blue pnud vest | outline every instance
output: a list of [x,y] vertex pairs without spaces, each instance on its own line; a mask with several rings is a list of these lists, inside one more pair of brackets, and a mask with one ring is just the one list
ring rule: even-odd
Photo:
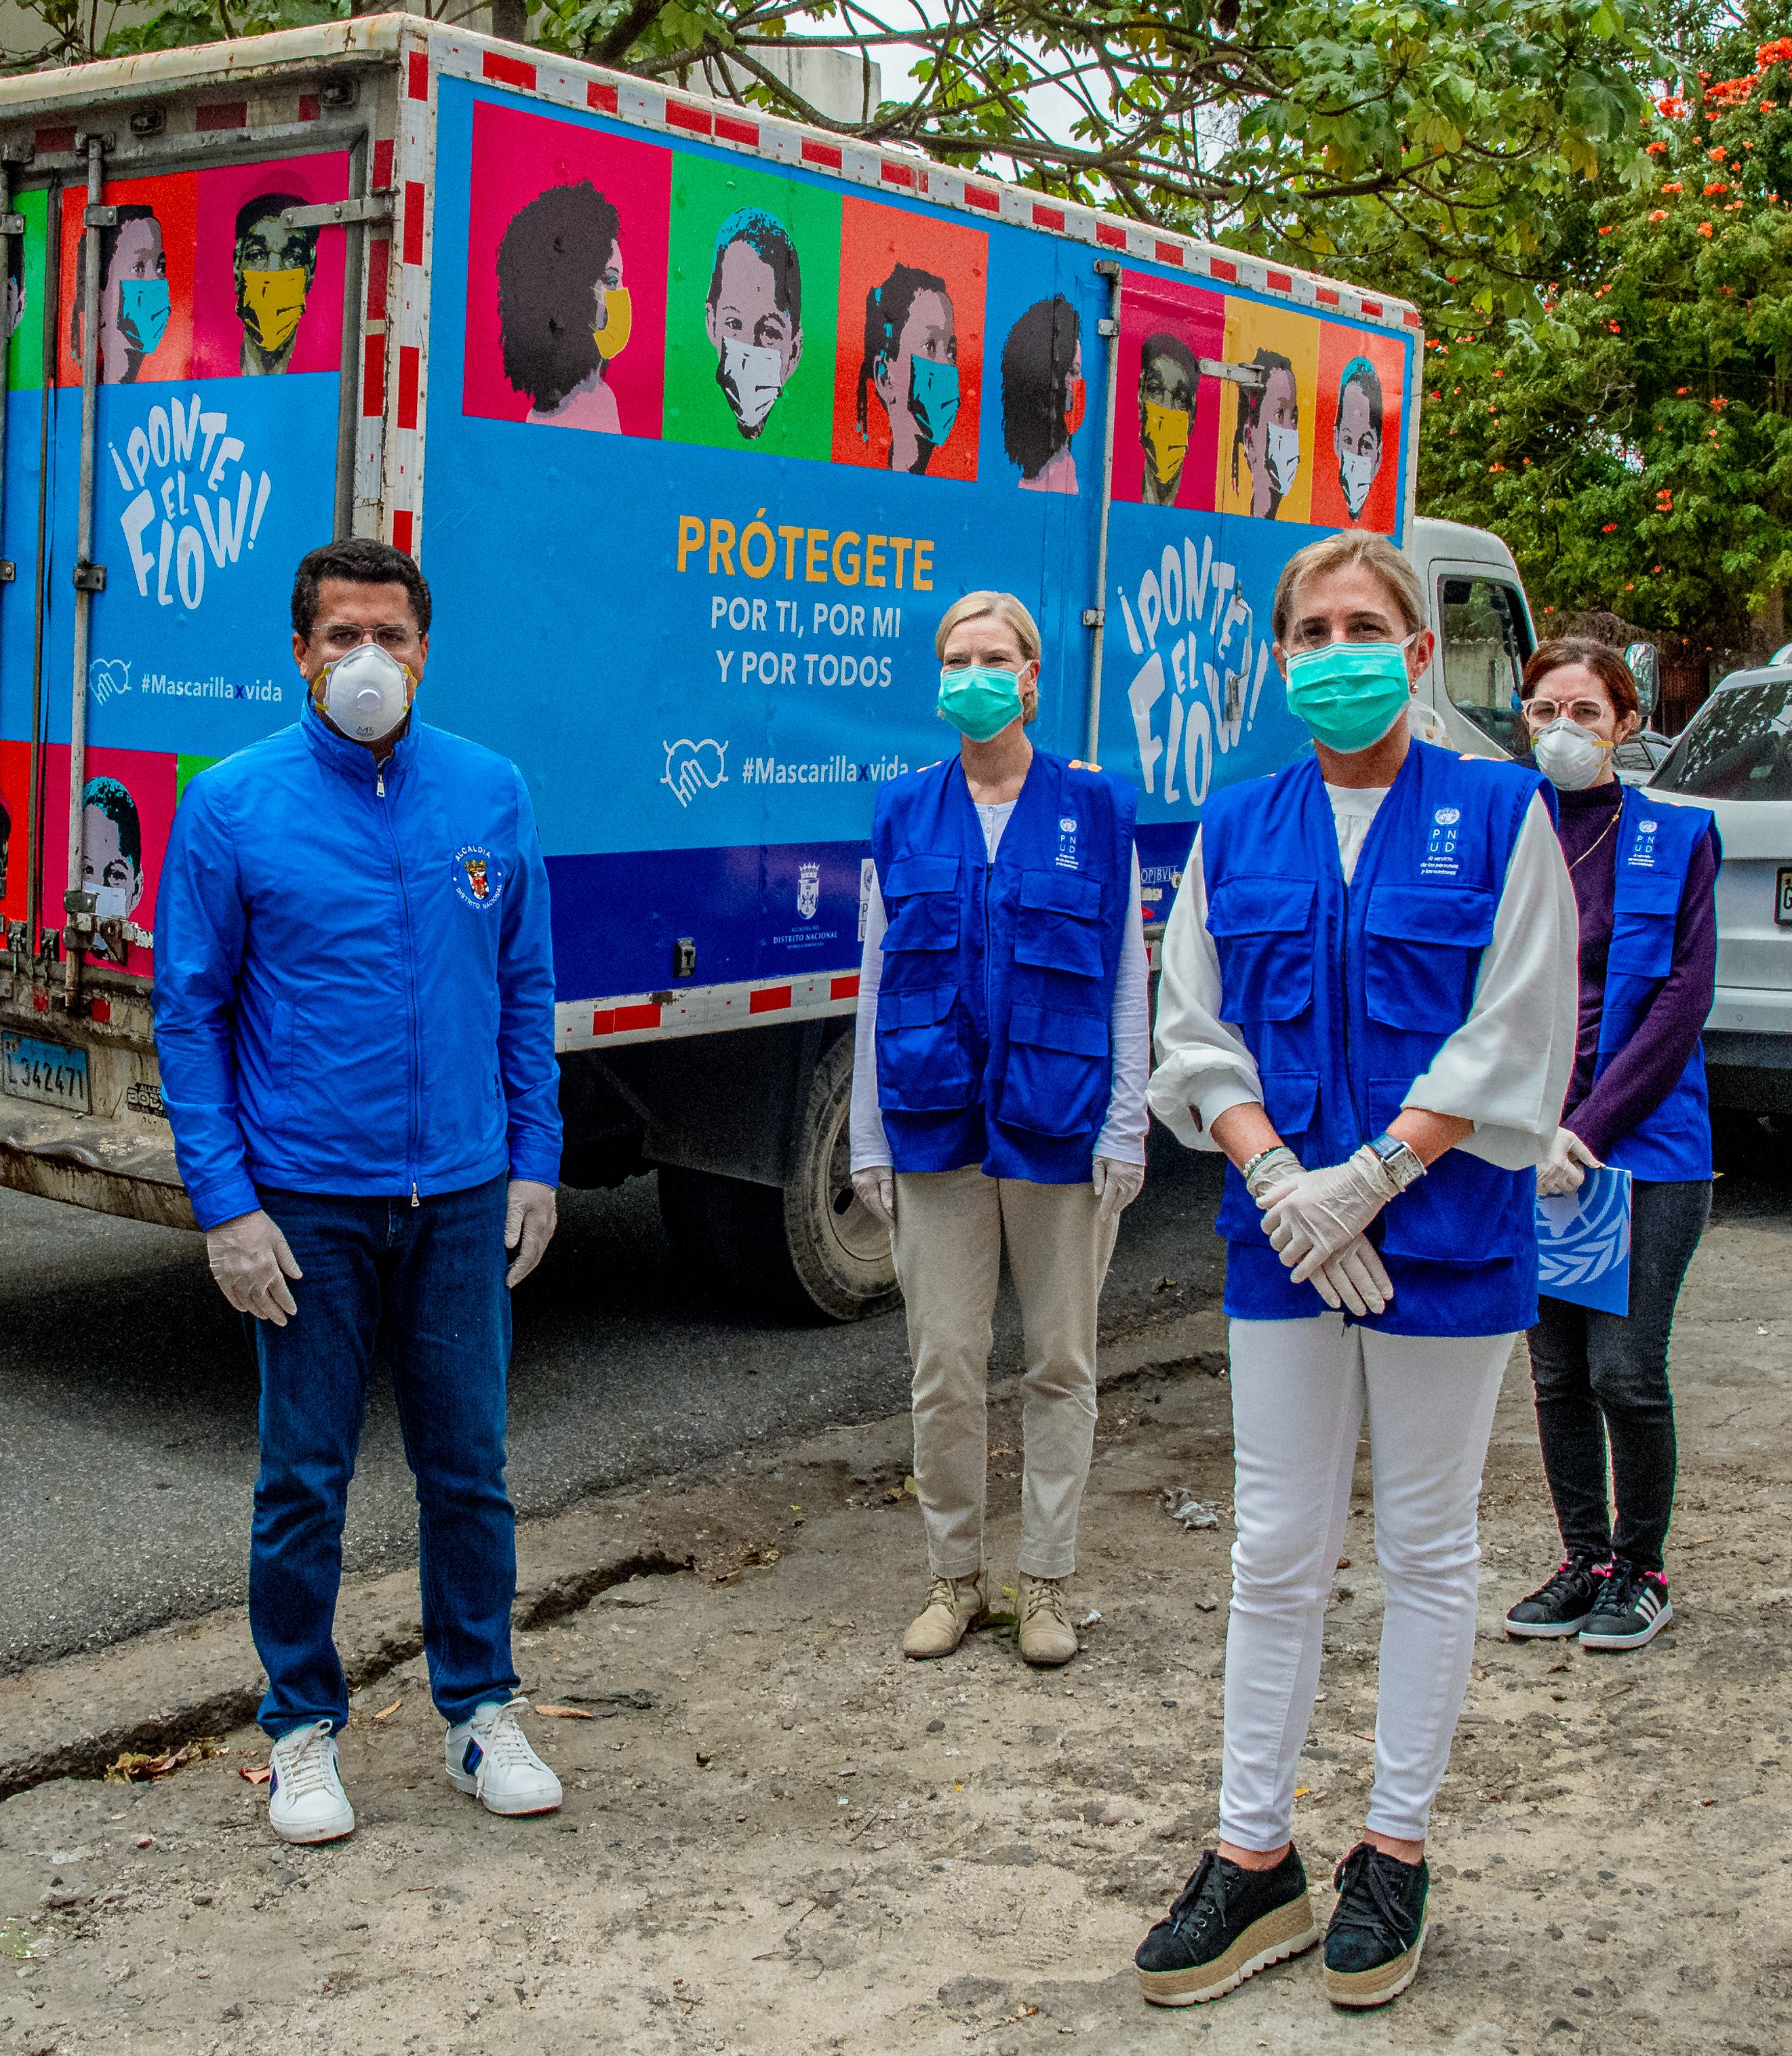
[[1111,1093],[1111,1014],[1130,897],[1135,793],[1129,785],[1095,769],[1036,750],[993,864],[987,860],[982,829],[957,757],[891,781],[879,793],[871,840],[887,916],[876,1030],[878,1094],[895,1169],[907,1172],[943,1171],[978,1163],[988,1176],[1062,1184],[1086,1180]]
[[[1653,1003],[1672,968],[1678,915],[1691,858],[1706,835],[1715,836],[1714,817],[1707,809],[1662,805],[1637,788],[1625,788],[1622,802],[1615,856],[1613,921],[1594,1075],[1597,1078]],[[1707,1092],[1702,1044],[1696,1046],[1675,1085],[1653,1111],[1611,1149],[1608,1160],[1642,1180],[1666,1181],[1707,1180],[1714,1176]]]
[[[1374,820],[1348,888],[1342,876],[1333,813],[1315,758],[1210,797],[1202,826],[1204,873],[1223,987],[1219,1017],[1239,1028],[1258,1066],[1268,1117],[1309,1169],[1339,1164],[1396,1117],[1411,1085],[1468,1016],[1513,851],[1533,795],[1549,789],[1535,773],[1415,742]],[[1389,1309],[1362,1324],[1388,1332],[1418,1336],[1495,1335],[1527,1328],[1537,1315],[1534,1171],[1506,1172],[1457,1148],[1383,1210],[1370,1230],[1395,1291]],[[1308,1319],[1326,1311],[1311,1284],[1293,1284],[1237,1169],[1229,1166],[1217,1228],[1229,1245],[1225,1309],[1236,1319]]]

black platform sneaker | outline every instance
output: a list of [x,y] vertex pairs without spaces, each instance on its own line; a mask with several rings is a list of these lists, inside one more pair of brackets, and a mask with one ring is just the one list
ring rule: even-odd
[[1261,1970],[1312,1947],[1320,1937],[1309,1903],[1306,1874],[1292,1845],[1281,1863],[1271,1870],[1248,1870],[1208,1850],[1164,1919],[1153,1928],[1135,1955],[1143,1996],[1153,2004],[1181,2007],[1219,1998]]
[[1506,1634],[1514,1639],[1542,1638],[1561,1639],[1577,1635],[1590,1616],[1610,1566],[1585,1556],[1570,1556],[1542,1586],[1511,1607],[1506,1618]]
[[1661,1572],[1645,1572],[1621,1559],[1614,1560],[1589,1616],[1578,1634],[1582,1647],[1618,1650],[1637,1648],[1649,1642],[1673,1617],[1666,1579]]
[[1324,1957],[1324,1983],[1327,1995],[1335,2006],[1368,2009],[1384,2004],[1407,1989],[1416,1975],[1424,1939],[1429,1870],[1423,1860],[1413,1866],[1387,1856],[1365,1841],[1353,1848],[1336,1868],[1333,1883],[1340,1895],[1327,1931]]

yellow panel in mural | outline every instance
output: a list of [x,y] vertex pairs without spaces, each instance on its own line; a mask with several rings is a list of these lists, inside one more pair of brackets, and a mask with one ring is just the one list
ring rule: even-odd
[[1225,384],[1222,397],[1215,504],[1219,512],[1304,523],[1310,520],[1320,322],[1307,314],[1229,297],[1226,304],[1225,358],[1228,364],[1248,368],[1257,375],[1250,385]]

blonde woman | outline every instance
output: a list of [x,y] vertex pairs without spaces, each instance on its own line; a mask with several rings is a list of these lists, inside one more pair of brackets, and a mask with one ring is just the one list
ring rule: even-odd
[[852,1125],[853,1183],[867,1206],[890,1226],[913,1359],[915,1465],[933,1582],[903,1646],[912,1659],[949,1655],[989,1611],[992,1586],[985,1556],[985,1388],[994,1303],[1005,1243],[1024,1326],[1024,1465],[1018,1601],[1020,1655],[1037,1666],[1068,1663],[1078,1647],[1065,1596],[1095,1425],[1095,1307],[1123,1211],[1143,1184],[1149,1044],[1139,872],[1133,847],[1134,789],[1093,765],[1036,749],[1025,730],[1038,712],[1041,642],[1032,615],[1012,595],[978,591],[950,606],[937,629],[940,716],[961,734],[958,753],[883,787],[873,824],[874,866],[859,989]]

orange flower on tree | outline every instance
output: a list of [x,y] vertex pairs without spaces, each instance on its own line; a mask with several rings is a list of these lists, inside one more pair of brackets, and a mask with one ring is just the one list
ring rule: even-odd
[[1601,532],[1606,534],[1616,532],[1617,524],[1612,523],[1605,524]]
[[1711,237],[1714,232],[1712,224],[1708,221],[1703,221],[1699,224],[1698,231],[1700,235],[1708,239]]
[[1703,196],[1707,197],[1727,193],[1730,189],[1727,184],[1720,182],[1707,184],[1703,189]]
[[1647,219],[1652,222],[1658,222],[1668,219],[1668,210],[1658,209],[1651,212]]
[[1664,184],[1661,189],[1664,192],[1677,194],[1683,192],[1683,186],[1680,182],[1676,181]]
[[1666,512],[1672,511],[1672,494],[1670,488],[1660,488],[1656,492],[1657,512]]
[[1668,119],[1683,119],[1691,112],[1689,102],[1682,96],[1670,94],[1656,101],[1655,104],[1660,113]]
[[1664,143],[1657,141],[1645,146],[1645,154],[1664,156],[1668,153],[1668,146]]

